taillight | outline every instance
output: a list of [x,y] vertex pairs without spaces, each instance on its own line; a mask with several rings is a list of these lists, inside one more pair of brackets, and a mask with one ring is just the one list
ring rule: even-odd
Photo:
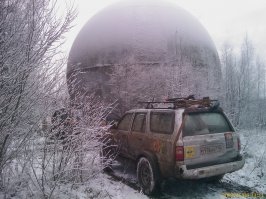
[[238,150],[239,152],[241,149],[241,144],[240,139],[241,138],[237,137]]
[[176,149],[176,161],[184,161],[184,147],[182,146],[177,146]]

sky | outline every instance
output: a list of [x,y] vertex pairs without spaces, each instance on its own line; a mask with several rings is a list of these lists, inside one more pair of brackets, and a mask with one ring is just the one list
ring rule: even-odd
[[[170,0],[186,10],[197,18],[210,34],[218,50],[220,49],[225,42],[231,43],[234,46],[239,47],[246,34],[252,41],[256,52],[266,61],[266,0]],[[65,52],[68,53],[75,38],[83,26],[91,17],[104,8],[120,0],[75,0],[74,4],[77,8],[78,15],[74,23],[74,27],[66,36]],[[63,3],[66,0],[62,0]]]

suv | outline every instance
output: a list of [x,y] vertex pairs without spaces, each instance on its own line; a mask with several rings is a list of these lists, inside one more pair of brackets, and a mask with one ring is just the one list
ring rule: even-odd
[[[242,168],[245,162],[243,157],[240,154],[240,140],[232,125],[219,105],[219,101],[206,98],[196,100],[193,96],[189,98],[180,98],[170,99],[164,102],[141,102],[147,104],[146,109],[136,109],[126,112],[119,122],[111,130],[109,146],[117,146],[119,155],[136,161],[137,167],[137,175],[138,181],[144,193],[148,195],[152,194],[159,188],[161,180],[164,178],[174,177],[178,179],[199,179],[206,178],[214,180],[220,180],[224,174],[236,171]],[[160,103],[163,107],[159,107]],[[105,150],[105,154],[109,153]]]

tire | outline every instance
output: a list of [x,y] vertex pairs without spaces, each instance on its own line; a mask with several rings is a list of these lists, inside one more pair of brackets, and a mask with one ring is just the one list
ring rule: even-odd
[[142,157],[141,157],[138,162],[137,167],[137,176],[139,184],[143,193],[147,195],[152,195],[158,192],[159,192],[160,184],[160,178],[158,166],[155,161],[150,158]]

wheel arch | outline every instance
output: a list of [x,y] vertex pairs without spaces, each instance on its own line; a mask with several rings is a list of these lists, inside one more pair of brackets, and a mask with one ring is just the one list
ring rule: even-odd
[[143,151],[142,153],[138,154],[137,159],[136,157],[136,162],[138,162],[141,157],[145,157],[151,159],[159,166],[158,162],[159,164],[157,156],[153,153],[148,151]]
[[144,151],[138,155],[136,159],[136,164],[138,164],[138,162],[140,159],[140,158],[144,157],[151,161],[155,164],[154,166],[158,168],[156,168],[159,172],[159,176],[161,179],[161,172],[159,162],[157,157],[156,154],[153,153],[149,151]]

